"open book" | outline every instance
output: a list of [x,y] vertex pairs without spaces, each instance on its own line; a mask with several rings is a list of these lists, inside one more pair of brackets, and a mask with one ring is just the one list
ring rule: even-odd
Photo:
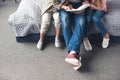
[[76,9],[67,10],[65,11],[72,12],[78,12],[84,10],[89,7],[90,7],[90,4],[85,4],[81,6]]

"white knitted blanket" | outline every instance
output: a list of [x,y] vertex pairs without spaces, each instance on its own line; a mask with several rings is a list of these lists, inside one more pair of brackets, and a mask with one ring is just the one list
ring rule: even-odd
[[20,3],[18,8],[14,13],[10,15],[8,20],[9,24],[13,29],[14,31],[16,36],[25,36],[31,33],[39,33],[39,27],[41,23],[41,12],[40,8],[42,4],[45,4],[43,3],[47,0],[22,0]]

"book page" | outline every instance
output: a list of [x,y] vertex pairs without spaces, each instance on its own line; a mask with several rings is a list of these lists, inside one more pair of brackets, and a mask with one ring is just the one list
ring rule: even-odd
[[81,6],[76,9],[67,10],[65,11],[72,12],[78,12],[84,10],[89,7],[90,7],[90,4],[85,4]]

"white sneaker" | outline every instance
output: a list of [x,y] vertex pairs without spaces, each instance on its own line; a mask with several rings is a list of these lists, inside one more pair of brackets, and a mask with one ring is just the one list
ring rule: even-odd
[[43,42],[42,42],[39,40],[37,44],[37,48],[41,50],[43,49]]
[[102,47],[103,48],[107,48],[109,45],[109,39],[107,39],[103,38]]
[[60,40],[55,40],[55,47],[59,48],[60,46],[61,48],[61,44],[62,45]]
[[74,66],[76,65],[73,65],[73,69],[76,70],[77,70],[82,66],[81,62],[81,58],[80,56],[78,65]]
[[86,51],[91,51],[92,49],[92,47],[89,41],[90,40],[87,40],[83,42],[84,46]]
[[73,67],[74,70],[78,70],[82,65],[80,61],[79,65]]

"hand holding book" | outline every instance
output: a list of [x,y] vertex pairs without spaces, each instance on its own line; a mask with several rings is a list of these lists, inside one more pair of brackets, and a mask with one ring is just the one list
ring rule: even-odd
[[73,9],[67,10],[65,11],[72,12],[78,12],[83,11],[87,8],[90,7],[90,4],[83,4],[83,5],[77,8],[78,9]]

